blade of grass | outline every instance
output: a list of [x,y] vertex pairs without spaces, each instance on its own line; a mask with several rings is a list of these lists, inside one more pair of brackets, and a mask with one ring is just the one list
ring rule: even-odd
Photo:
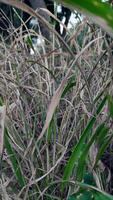
[[[78,160],[80,158],[81,152],[84,149],[82,149],[84,145],[84,143],[86,139],[89,135],[89,134],[91,131],[93,126],[96,121],[96,117],[101,111],[106,102],[107,98],[107,96],[105,96],[103,100],[101,102],[97,109],[96,114],[96,116],[91,118],[91,119],[86,127],[82,133],[80,138],[78,142],[75,146],[72,153],[66,166],[64,172],[63,177],[63,181],[66,181],[66,179],[68,181],[71,175],[75,164]],[[63,191],[66,184],[66,182],[65,183],[63,182],[62,185],[62,191]]]
[[96,141],[99,147],[101,147],[101,145],[103,145],[106,140],[105,137],[106,137],[109,130],[109,128],[105,126],[105,125],[104,123],[102,129],[100,126],[101,130],[100,128],[100,133],[96,139]]
[[69,92],[71,88],[74,88],[72,87],[76,86],[76,81],[70,81],[66,86],[62,94],[61,98],[63,98],[67,92]]
[[93,168],[95,168],[98,163],[98,161],[99,161],[106,150],[111,141],[111,140],[113,136],[112,134],[112,136],[106,139],[100,148],[99,147],[98,153],[96,157],[95,163]]
[[67,75],[63,80],[58,88],[55,93],[51,100],[51,102],[49,106],[47,114],[45,123],[41,133],[39,137],[38,138],[37,142],[42,138],[49,125],[51,121],[55,110],[60,100],[62,93],[64,89],[64,87],[67,81]]
[[109,112],[111,117],[113,118],[113,100],[111,95],[108,95],[108,106]]
[[12,147],[10,143],[10,141],[7,130],[5,127],[4,140],[4,144],[7,151],[7,153],[10,159],[12,166],[13,172],[14,172],[19,184],[21,188],[25,186],[25,182],[26,182],[24,177],[22,173],[21,167],[19,163],[15,154],[15,152]]
[[83,150],[79,160],[78,163],[76,175],[76,177],[78,181],[82,181],[82,180],[84,176],[84,170],[86,165],[86,161],[88,154],[89,150],[91,146],[94,142],[98,136],[99,135],[101,134],[101,130],[103,133],[103,129],[106,134],[107,134],[107,133],[109,129],[106,127],[105,128],[105,124],[100,124],[102,125],[98,126],[95,132],[95,134],[93,134],[89,142],[88,141],[88,145],[87,143],[84,150]]
[[102,197],[103,198],[97,199],[95,200],[102,200],[100,199],[105,200],[113,200],[113,196],[109,194],[108,194],[105,192],[93,186],[83,183],[78,183],[80,187],[84,188],[89,191],[90,189],[93,193],[94,197],[96,197],[97,195],[95,195],[95,193],[99,195],[98,196],[98,197]]

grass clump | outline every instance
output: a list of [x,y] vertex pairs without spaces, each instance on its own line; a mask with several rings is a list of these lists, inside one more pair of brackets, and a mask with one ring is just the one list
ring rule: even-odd
[[[36,49],[32,46],[32,42],[28,40],[25,42],[23,36],[18,35],[10,44],[6,43],[3,37],[0,42],[0,65],[1,69],[0,76],[0,85],[1,109],[4,103],[6,107],[5,122],[5,127],[3,132],[4,136],[4,149],[1,150],[1,156],[0,195],[0,199],[66,199],[70,200],[75,199],[80,199],[80,195],[85,199],[89,196],[94,199],[112,199],[113,196],[106,194],[111,192],[112,186],[110,181],[112,180],[112,170],[110,166],[108,167],[111,178],[108,180],[107,170],[101,160],[106,153],[110,143],[112,144],[112,120],[113,116],[112,89],[112,71],[111,52],[110,47],[107,42],[106,35],[101,29],[95,26],[84,18],[82,21],[78,22],[74,28],[68,34],[63,46],[55,34],[51,35],[52,40],[48,44],[43,42]],[[33,54],[28,50],[32,48]],[[92,33],[92,26],[95,28]]]

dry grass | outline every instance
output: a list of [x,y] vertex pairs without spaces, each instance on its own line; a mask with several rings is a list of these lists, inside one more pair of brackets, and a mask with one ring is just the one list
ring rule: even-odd
[[[93,25],[87,23],[86,19],[76,25],[75,29],[71,30],[65,42],[72,53],[73,57],[70,54],[69,50],[64,47],[55,35],[52,35],[52,41],[47,45],[43,43],[35,50],[33,56],[29,52],[29,48],[22,36],[16,37],[10,45],[5,42],[3,37],[0,43],[0,95],[6,107],[6,120],[5,125],[9,135],[11,145],[20,164],[23,175],[26,181],[25,186],[21,188],[15,176],[11,162],[10,157],[4,148],[3,156],[1,164],[0,191],[0,198],[5,200],[12,199],[16,200],[39,199],[61,199],[61,184],[64,168],[68,158],[71,154],[72,148],[77,142],[79,140],[80,134],[86,126],[87,122],[93,114],[95,109],[94,100],[101,92],[105,93],[106,92],[112,91],[112,66],[110,62],[110,55],[105,35],[100,28],[95,27],[94,32],[92,29]],[[64,78],[71,65],[70,73],[68,77],[68,82],[72,82],[76,83],[60,100],[59,104],[55,110],[51,123],[41,139],[37,142],[43,127],[45,123],[47,110],[52,97]],[[75,189],[70,187],[64,193],[64,199],[68,199],[69,194]],[[78,62],[73,65],[72,63],[76,58],[79,54]],[[90,170],[91,164],[89,159],[87,166]],[[70,180],[75,181],[74,172],[72,177]],[[100,172],[97,172],[97,177]],[[103,120],[104,116],[103,118],[98,120]]]

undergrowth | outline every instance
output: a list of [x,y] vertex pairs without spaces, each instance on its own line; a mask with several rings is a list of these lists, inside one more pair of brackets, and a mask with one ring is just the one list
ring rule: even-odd
[[[51,42],[41,42],[41,45],[34,48],[30,39],[25,40],[21,34],[17,34],[10,42],[1,36],[0,47],[0,92],[1,102],[0,113],[1,127],[0,131],[4,137],[0,140],[1,146],[4,142],[4,149],[1,148],[0,177],[0,199],[6,200],[10,199],[19,200],[44,199],[48,200],[57,199],[66,199],[71,200],[76,199],[113,199],[108,193],[112,193],[112,159],[109,163],[107,152],[112,157],[112,150],[110,146],[112,143],[112,128],[113,112],[112,89],[112,60],[111,47],[108,42],[105,32],[104,32],[85,18],[76,24],[67,34],[64,44],[59,40],[55,34],[51,33]],[[2,119],[6,109],[5,119]],[[3,125],[5,120],[5,126],[3,131]],[[33,53],[30,53],[31,49]]]

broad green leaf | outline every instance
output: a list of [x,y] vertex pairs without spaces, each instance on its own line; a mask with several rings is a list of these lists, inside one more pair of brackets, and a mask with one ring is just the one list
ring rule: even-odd
[[113,196],[109,194],[108,194],[105,192],[93,186],[83,183],[78,183],[80,186],[81,187],[89,191],[89,190],[92,191],[94,198],[94,200],[113,200]]
[[75,86],[76,84],[76,82],[69,82],[65,88],[62,94],[61,98],[63,98],[67,92],[69,92],[71,88]]
[[96,111],[96,115],[98,115],[101,111],[105,104],[107,100],[107,95],[106,95],[101,102]]
[[68,200],[113,200],[113,196],[108,194],[101,190],[91,185],[90,185],[83,183],[77,183],[80,185],[80,189],[83,188],[84,188],[83,192],[82,189],[80,193],[71,195]]
[[[93,199],[93,195],[92,191],[88,191],[85,189],[81,187],[79,189],[79,191],[78,191],[72,195],[70,195],[68,200],[72,200],[70,199],[74,200],[78,200],[80,198],[81,199],[82,198],[84,200],[85,199],[92,200]],[[96,186],[95,179],[94,181],[93,174],[91,173],[86,173],[84,176],[84,183],[88,184],[89,185]]]
[[110,143],[113,136],[110,137],[106,139],[105,140],[104,142],[99,149],[97,154],[94,166],[94,169],[98,163],[98,162],[102,157],[102,156]]
[[[71,175],[76,162],[77,162],[81,154],[82,148],[84,145],[85,140],[88,136],[91,131],[92,128],[96,120],[96,119],[94,116],[89,122],[87,126],[81,135],[81,136],[76,146],[75,146],[73,151],[71,155],[64,171],[63,180],[68,180],[70,176]],[[64,187],[64,184],[63,185]]]
[[95,200],[109,200],[109,197],[107,197],[104,195],[98,192],[94,191],[93,193],[94,197]]
[[[86,145],[84,150],[83,150],[81,155],[79,161],[78,160],[77,172],[76,176],[78,181],[82,181],[84,175],[84,171],[87,157],[89,152],[89,150],[91,146],[99,135],[103,129],[104,128],[104,124],[102,124],[96,129],[95,134],[92,135],[89,141]],[[109,130],[108,128],[107,130]],[[107,131],[106,132],[107,134]]]
[[80,195],[73,195],[68,198],[68,200],[93,200],[93,196],[91,191],[83,191],[85,192],[78,194]]
[[13,171],[14,172],[19,184],[21,188],[25,186],[25,180],[23,175],[22,172],[20,165],[16,157],[15,152],[12,147],[10,143],[10,141],[7,130],[5,127],[4,140],[4,144],[7,151],[7,153],[10,159],[12,165]]
[[96,141],[99,147],[101,147],[101,145],[103,145],[105,143],[106,139],[105,139],[109,130],[109,128],[104,125],[106,124],[102,123],[98,128],[99,128],[99,131],[100,133],[97,138]]
[[76,200],[76,196],[75,198],[72,194],[72,196],[69,196],[68,200]]
[[96,186],[96,182],[95,181],[92,173],[88,172],[89,173],[85,173],[84,178],[84,183],[88,184],[89,185]]
[[64,90],[61,97],[62,99],[64,97],[66,93],[70,91],[72,87],[73,88],[75,85],[76,87],[75,75],[73,75],[68,82],[65,88],[64,89]]
[[93,21],[105,30],[111,35],[113,36],[113,11],[111,7],[106,3],[101,1],[102,0],[83,0],[85,1],[79,0],[62,0],[58,2],[61,2],[68,5],[69,6],[74,9],[76,9],[80,12],[82,13],[86,13],[87,15],[91,16]]
[[[96,117],[101,111],[106,102],[107,97],[105,96],[103,100],[101,102],[97,109],[95,117],[92,117],[88,124],[82,133],[80,138],[78,142],[73,149],[73,151],[65,168],[63,176],[63,181],[69,180],[70,177],[72,173],[74,167],[77,162],[80,157],[81,153],[82,153],[84,144],[86,139],[89,135],[90,132],[91,134],[91,131],[96,120]],[[64,188],[66,183],[62,183],[62,191]]]

